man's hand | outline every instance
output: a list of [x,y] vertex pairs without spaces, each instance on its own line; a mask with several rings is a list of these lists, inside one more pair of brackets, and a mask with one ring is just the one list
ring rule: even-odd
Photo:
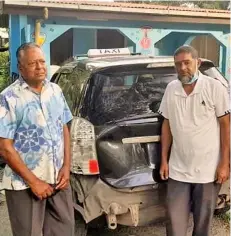
[[230,172],[229,164],[221,162],[220,162],[217,168],[216,175],[216,180],[217,180],[216,182],[220,184],[222,184],[227,180],[228,180]]
[[230,114],[223,116],[218,119],[219,121],[220,126],[221,152],[221,157],[220,162],[217,168],[216,175],[216,177],[217,183],[223,184],[229,177],[229,172],[230,166],[229,168],[230,162]]
[[68,187],[70,178],[70,169],[69,167],[64,165],[60,170],[58,176],[57,180],[58,182],[57,187],[56,185],[56,190],[57,190],[60,189],[58,190],[66,189]]
[[168,167],[169,152],[172,141],[172,135],[170,127],[170,124],[168,119],[164,119],[161,130],[161,161],[160,172],[160,176],[162,180],[167,180],[169,176],[169,165]]
[[71,160],[70,149],[70,136],[69,131],[67,125],[65,125],[63,126],[64,140],[64,159],[63,166],[60,170],[58,174],[58,178],[57,179],[58,183],[55,189],[57,190],[61,190],[67,188],[69,184],[70,176],[70,164]]
[[32,191],[40,200],[45,199],[52,195],[54,191],[54,189],[47,183],[39,179],[37,179],[34,183],[30,185],[30,187]]
[[167,162],[163,162],[162,164],[161,162],[160,171],[160,176],[162,180],[167,180],[169,176],[169,170],[168,163]]

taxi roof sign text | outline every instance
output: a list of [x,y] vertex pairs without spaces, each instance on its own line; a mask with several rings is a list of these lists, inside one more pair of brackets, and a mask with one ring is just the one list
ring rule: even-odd
[[89,58],[98,57],[115,56],[120,56],[131,55],[129,48],[115,48],[111,49],[90,49],[88,52],[88,56]]

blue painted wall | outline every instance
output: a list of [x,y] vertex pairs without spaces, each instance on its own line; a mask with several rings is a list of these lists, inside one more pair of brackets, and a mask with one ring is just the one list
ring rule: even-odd
[[136,45],[133,41],[126,37],[125,42],[125,47],[128,47],[131,52],[136,52]]
[[179,38],[179,33],[175,32],[172,32],[163,38],[155,44],[156,49],[158,49],[158,51],[159,55],[163,55],[168,56],[166,55],[170,56],[173,55],[175,50],[182,45],[184,45],[190,36],[192,34],[188,33],[181,33]]
[[24,39],[24,38],[21,32],[23,27],[26,22],[26,17],[24,16],[11,15],[9,19],[10,33],[10,41],[9,39],[10,45],[10,62],[11,60],[10,70],[14,72],[17,72],[17,65],[16,52],[18,47],[23,43],[22,39]]
[[[133,50],[144,54],[161,55],[171,55],[177,47],[185,43],[192,36],[200,34],[212,34],[224,47],[226,51],[226,55],[229,55],[228,50],[228,41],[226,38],[230,31],[228,26],[216,25],[191,24],[167,23],[151,23],[136,21],[92,21],[63,18],[53,18],[49,19],[42,24],[41,33],[44,37],[45,41],[42,47],[45,53],[48,66],[50,63],[50,43],[62,34],[71,28],[74,28],[73,35],[74,39],[73,46],[73,55],[78,54],[86,53],[89,48],[96,48],[96,36],[95,31],[97,28],[106,29],[116,29],[126,36],[126,44]],[[36,19],[28,16],[10,16],[10,39],[11,47],[10,51],[12,56],[11,61],[11,72],[17,72],[17,63],[14,56],[17,48],[20,44],[26,41],[33,41],[34,24]],[[226,76],[228,76],[228,60],[223,55],[222,66],[225,70]],[[156,43],[161,40],[162,38],[162,46],[158,47],[155,47]],[[150,28],[145,34],[143,27]]]
[[96,33],[96,29],[80,29],[76,28],[74,29],[73,30],[73,55],[80,54],[86,54],[86,53],[89,49],[90,48],[94,49],[97,45]]

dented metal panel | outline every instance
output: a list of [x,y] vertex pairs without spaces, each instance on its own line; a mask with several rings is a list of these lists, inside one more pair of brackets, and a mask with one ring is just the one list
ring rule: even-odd
[[165,211],[164,207],[165,201],[165,194],[166,188],[164,184],[160,185],[144,186],[136,188],[130,188],[123,191],[112,187],[106,184],[106,183],[96,176],[84,176],[71,174],[71,183],[73,191],[77,193],[78,201],[83,205],[82,209],[84,212],[84,216],[87,224],[94,219],[104,214],[108,215],[108,222],[111,223],[137,226],[140,225],[146,225],[154,222],[159,221],[165,217]]

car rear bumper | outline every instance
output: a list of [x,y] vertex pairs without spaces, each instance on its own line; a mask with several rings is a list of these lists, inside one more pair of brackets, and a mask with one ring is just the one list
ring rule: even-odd
[[151,223],[163,220],[165,217],[165,211],[164,207],[165,199],[165,184],[159,184],[139,187],[131,189],[116,189],[108,185],[97,176],[89,176],[77,175],[71,174],[71,183],[73,191],[73,200],[77,210],[82,214],[87,224],[105,213],[108,223],[108,227],[112,228],[118,224],[133,226],[147,225]]

